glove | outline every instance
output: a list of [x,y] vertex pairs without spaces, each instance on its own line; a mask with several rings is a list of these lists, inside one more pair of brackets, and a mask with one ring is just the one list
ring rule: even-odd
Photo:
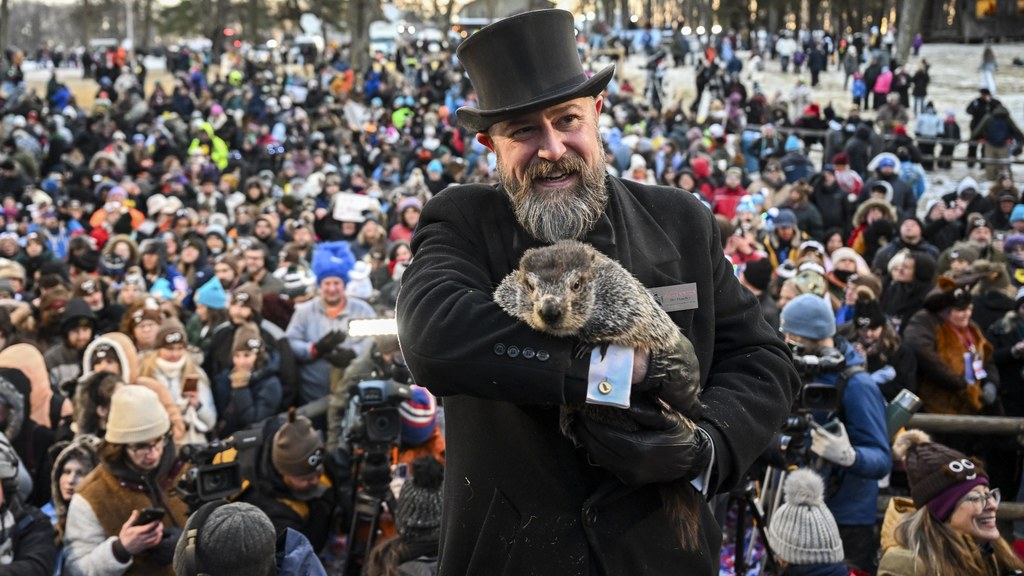
[[688,338],[681,334],[675,348],[667,352],[651,355],[645,379],[640,383],[634,386],[634,390],[641,392],[651,392],[681,414],[694,421],[698,421],[703,411],[699,396],[701,386],[699,364],[692,344]]
[[329,353],[335,348],[346,340],[347,334],[338,330],[332,330],[327,333],[318,340],[313,346],[314,351],[317,358],[322,357]]
[[165,527],[163,536],[159,544],[153,547],[148,551],[151,557],[158,565],[165,566],[170,566],[173,561],[175,548],[182,532],[181,528],[169,527]]
[[982,387],[981,400],[984,405],[989,406],[995,403],[998,398],[998,387],[992,382],[986,382]]
[[248,386],[250,381],[251,372],[247,370],[241,370],[236,368],[231,371],[229,376],[230,384],[232,389],[240,389]]
[[880,386],[890,382],[896,377],[896,371],[891,365],[887,365],[871,373],[870,375],[875,384]]
[[844,467],[852,466],[856,459],[856,453],[852,446],[843,423],[837,422],[838,428],[837,432],[830,432],[818,423],[812,423],[811,434],[812,439],[811,452],[828,461]]
[[341,368],[347,367],[352,360],[356,357],[356,353],[350,349],[344,348],[337,348],[327,354],[324,358],[327,362],[336,367]]
[[613,474],[626,485],[637,486],[685,479],[691,480],[705,473],[710,463],[712,452],[711,438],[686,418],[662,412],[652,400],[633,401],[628,414],[640,429],[628,431],[586,418],[576,418],[573,426],[576,437],[586,449],[593,461]]

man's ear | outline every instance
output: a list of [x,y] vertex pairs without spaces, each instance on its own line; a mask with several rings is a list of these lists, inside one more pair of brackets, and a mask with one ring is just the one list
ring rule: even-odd
[[595,97],[595,113],[598,118],[603,108],[603,94],[599,94],[599,95]]
[[488,133],[483,131],[477,132],[475,137],[477,142],[484,146],[489,150],[493,152],[494,148],[493,142]]

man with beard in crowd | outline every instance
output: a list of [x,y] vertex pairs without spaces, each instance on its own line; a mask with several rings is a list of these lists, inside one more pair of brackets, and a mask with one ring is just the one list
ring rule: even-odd
[[[702,497],[695,546],[683,548],[658,490],[659,482],[688,483],[707,497],[734,487],[785,419],[798,379],[782,344],[762,317],[754,296],[740,285],[723,254],[716,220],[694,197],[607,176],[598,128],[605,87],[615,70],[612,65],[587,78],[575,50],[572,14],[561,10],[540,10],[510,17],[481,30],[461,45],[458,53],[478,96],[477,105],[458,108],[458,119],[497,157],[498,186],[452,186],[426,202],[413,243],[414,258],[405,274],[396,312],[402,348],[416,382],[443,397],[448,424],[445,514],[441,531],[439,575],[491,572],[549,574],[672,574],[683,564],[694,574],[717,574],[721,533]],[[667,375],[659,390],[699,399],[705,408],[695,427],[657,412],[642,395],[615,398],[633,385],[648,386],[647,361],[681,367],[682,350],[669,359],[612,345],[604,357],[574,341],[537,332],[506,314],[492,299],[493,288],[516,267],[524,250],[565,239],[581,240],[619,261],[650,289],[691,291],[687,301],[665,302],[666,310],[695,346],[688,358],[699,363],[699,382]],[[584,418],[573,427],[579,448],[560,432],[558,407],[611,402],[628,410],[638,429],[630,433]],[[597,377],[604,362],[623,361],[608,379]]]

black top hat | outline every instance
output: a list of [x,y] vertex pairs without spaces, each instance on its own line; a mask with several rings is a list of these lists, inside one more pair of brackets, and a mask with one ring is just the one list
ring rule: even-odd
[[602,92],[614,73],[615,66],[611,65],[588,78],[581,65],[576,47],[573,17],[569,11],[551,9],[523,13],[501,20],[478,31],[459,46],[457,54],[468,74],[478,97],[479,108],[464,106],[456,110],[459,121],[473,131],[485,131],[493,124],[522,113],[538,110],[554,104],[585,96],[596,96]]

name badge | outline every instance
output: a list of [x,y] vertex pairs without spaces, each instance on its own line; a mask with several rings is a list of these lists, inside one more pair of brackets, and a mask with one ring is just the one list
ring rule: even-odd
[[697,286],[695,282],[654,288],[648,289],[658,304],[667,312],[673,312],[698,308],[698,303]]

